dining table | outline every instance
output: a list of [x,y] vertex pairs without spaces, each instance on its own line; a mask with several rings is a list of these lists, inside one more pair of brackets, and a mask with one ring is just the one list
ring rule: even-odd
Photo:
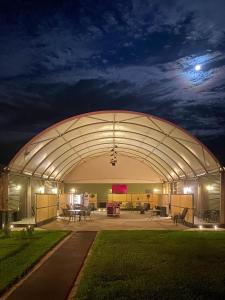
[[73,220],[74,221],[76,220],[76,216],[79,216],[79,221],[81,221],[81,216],[84,216],[85,218],[85,214],[86,210],[84,209],[68,209],[69,217],[69,221]]

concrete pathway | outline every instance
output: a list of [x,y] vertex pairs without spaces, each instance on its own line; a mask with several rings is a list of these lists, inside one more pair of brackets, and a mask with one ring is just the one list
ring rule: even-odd
[[86,232],[74,232],[69,239],[65,241],[59,249],[58,249],[36,270],[16,289],[9,295],[8,300],[52,300],[50,299],[59,300],[67,299],[86,257],[87,253],[95,238],[96,234],[94,231],[90,232],[86,231]]
[[90,231],[113,230],[185,230],[188,228],[180,224],[174,224],[171,218],[151,217],[149,212],[142,214],[135,211],[131,212],[127,211],[121,211],[120,217],[107,217],[105,212],[101,212],[96,211],[92,215],[90,219],[83,220],[83,218],[80,223],[78,220],[69,222],[61,218],[49,223],[42,226],[42,228],[49,230],[60,230],[83,231]]

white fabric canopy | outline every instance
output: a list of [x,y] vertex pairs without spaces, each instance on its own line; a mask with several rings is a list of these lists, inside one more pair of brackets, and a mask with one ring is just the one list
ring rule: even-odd
[[157,173],[151,168],[149,164],[146,164],[135,158],[129,157],[125,154],[118,154],[116,158],[118,162],[115,167],[110,164],[109,154],[104,155],[97,157],[91,158],[72,169],[64,178],[64,183],[111,183],[121,184],[136,183],[161,183],[164,179],[161,175]]
[[218,161],[208,149],[198,140],[187,132],[176,125],[167,121],[154,116],[136,112],[122,111],[99,111],[75,116],[57,123],[43,131],[27,143],[15,156],[9,164],[9,170],[16,172],[39,177],[51,180],[63,180],[66,175],[74,168],[83,162],[91,158],[108,155],[110,160],[111,150],[116,146],[116,150],[118,154],[125,155],[136,159],[148,165],[156,171],[165,181],[169,181],[192,178],[217,171],[221,168]]

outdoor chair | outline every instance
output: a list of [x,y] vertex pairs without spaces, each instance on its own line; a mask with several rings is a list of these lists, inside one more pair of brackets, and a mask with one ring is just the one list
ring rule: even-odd
[[210,211],[209,222],[215,223],[219,221],[219,212],[216,210],[212,210]]
[[140,214],[145,214],[145,208],[142,206],[140,206]]
[[140,212],[142,207],[141,208],[141,204],[139,202],[135,204],[137,205],[135,207],[138,212]]
[[69,210],[73,208],[68,204],[66,204],[66,208]]
[[147,211],[150,209],[150,204],[148,203],[144,203],[144,210]]
[[87,216],[88,218],[89,216],[90,221],[91,220],[91,216],[92,210],[93,209],[89,208],[85,211],[84,215],[85,221]]
[[156,213],[157,216],[160,216],[161,208],[160,206],[155,206],[155,210],[158,210]]
[[82,208],[82,210],[76,214],[79,216],[79,220],[80,222],[82,217],[83,217],[85,221],[86,219],[86,212],[88,211],[84,210],[84,208]]
[[186,215],[187,215],[188,209],[189,208],[184,208],[182,212],[182,213],[175,214],[173,217],[173,220],[175,224],[180,223],[184,224]]
[[68,210],[68,208],[61,208],[64,221],[67,217],[70,218],[70,214]]
[[95,211],[95,204],[94,203],[90,203],[88,207],[91,211]]
[[132,203],[131,202],[127,202],[126,205],[126,209],[128,210],[132,209]]
[[205,210],[203,213],[203,217],[202,217],[205,222],[210,222],[210,210]]
[[162,217],[166,217],[167,216],[166,207],[164,206],[160,206],[160,216]]

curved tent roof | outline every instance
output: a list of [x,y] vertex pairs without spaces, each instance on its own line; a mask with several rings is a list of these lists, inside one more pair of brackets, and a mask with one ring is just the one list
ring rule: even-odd
[[85,183],[106,183],[110,184],[115,183],[115,184],[134,183],[146,184],[153,183],[159,183],[165,180],[163,176],[154,171],[149,165],[138,160],[134,158],[130,157],[125,154],[118,154],[116,158],[118,163],[117,162],[116,167],[112,167],[112,166],[109,162],[109,152],[107,154],[89,159],[85,162],[79,165],[72,169],[64,178],[64,182],[72,184]]
[[116,145],[116,150],[119,155],[125,155],[136,159],[148,165],[152,168],[166,181],[170,181],[196,177],[219,170],[220,166],[219,162],[213,155],[201,142],[184,130],[176,125],[167,121],[151,115],[136,112],[124,111],[102,111],[89,113],[75,116],[57,123],[43,131],[28,142],[15,156],[9,164],[9,170],[28,175],[37,176],[45,179],[54,180],[63,180],[66,175],[74,168],[88,159],[108,154],[110,163],[110,152]]

